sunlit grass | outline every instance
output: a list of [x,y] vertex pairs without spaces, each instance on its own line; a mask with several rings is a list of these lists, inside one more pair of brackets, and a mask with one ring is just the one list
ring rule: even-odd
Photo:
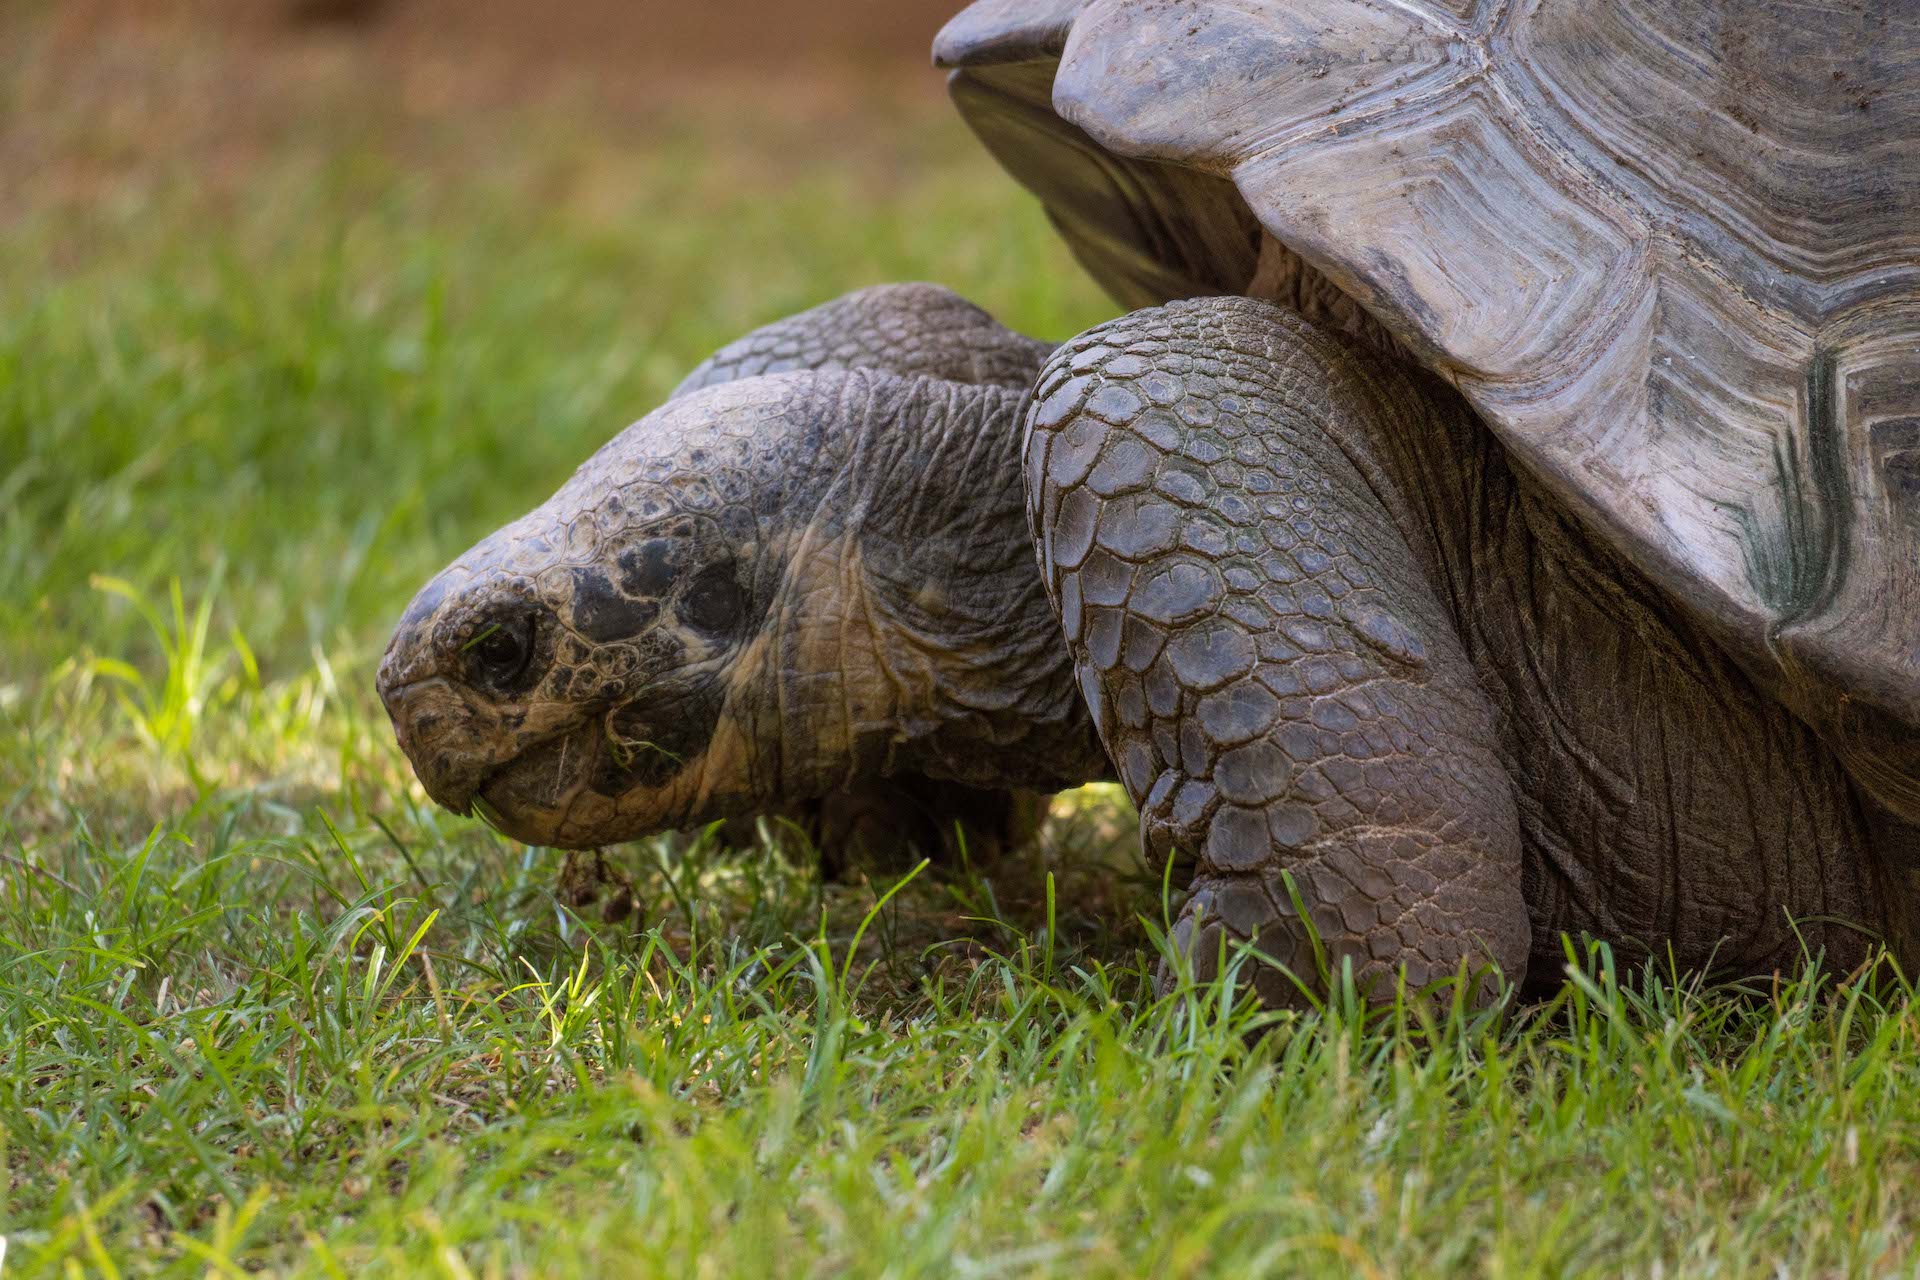
[[1904,1257],[1914,1146],[1915,1027],[1904,988],[1797,979],[1745,993],[1614,974],[1605,953],[1579,954],[1559,1000],[1510,1015],[1441,1002],[1365,1013],[1348,992],[1319,1016],[1262,1014],[1191,983],[1156,997],[1152,920],[1134,929],[1140,948],[1047,930],[1044,909],[1000,923],[1007,940],[957,947],[934,938],[943,892],[837,891],[774,856],[664,858],[639,884],[654,923],[635,929],[588,925],[553,897],[553,860],[421,813],[381,826],[324,804],[277,824],[237,798],[120,844],[75,833],[21,854],[40,871],[9,877],[0,915],[9,1001],[0,1020],[0,1093],[14,1265],[198,1272],[263,1265],[330,1273],[859,1274],[1566,1273],[1570,1271],[1872,1272]]
[[432,808],[410,778],[368,684],[387,627],[418,583],[476,537],[529,507],[716,345],[763,321],[880,279],[938,279],[1038,335],[1071,334],[1107,314],[1030,205],[943,114],[876,112],[858,155],[795,153],[804,125],[680,116],[614,146],[578,122],[531,117],[447,159],[402,152],[337,121],[280,139],[234,193],[164,173],[85,207],[28,209],[0,240],[0,1123],[2,1275],[241,1273],[516,1275],[1883,1274],[1909,1267],[1920,1138],[1911,993],[1896,975],[1812,976],[1733,990],[1615,968],[1606,953],[1569,945],[1570,983],[1547,1005],[1472,1013],[1441,997],[1367,1013],[1343,990],[1320,1016],[1260,1014],[1215,985],[1156,991],[1166,907],[1110,791],[1065,799],[1037,848],[1015,861],[834,886],[792,854],[663,840],[614,851],[606,904],[561,875],[563,860]]

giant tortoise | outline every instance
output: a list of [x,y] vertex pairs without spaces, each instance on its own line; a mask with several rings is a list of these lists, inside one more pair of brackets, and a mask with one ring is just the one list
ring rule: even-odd
[[1315,941],[1373,991],[1459,972],[1557,973],[1562,934],[1583,932],[1688,969],[1761,973],[1815,954],[1851,966],[1879,943],[1920,955],[1920,76],[1920,6],[1832,0],[981,0],[940,33],[935,53],[974,132],[1045,205],[1073,253],[1132,312],[1055,347],[1026,340],[930,285],[872,289],[778,324],[718,354],[683,393],[614,439],[547,502],[462,555],[407,608],[378,677],[401,743],[433,798],[461,812],[480,801],[517,838],[578,848],[911,777],[995,792],[1117,777],[1139,808],[1143,849],[1192,874],[1175,935],[1204,973],[1238,940],[1300,973]]

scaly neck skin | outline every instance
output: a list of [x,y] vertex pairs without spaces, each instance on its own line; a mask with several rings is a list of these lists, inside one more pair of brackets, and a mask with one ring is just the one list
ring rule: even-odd
[[810,513],[796,513],[772,554],[784,576],[763,630],[756,666],[765,704],[777,709],[770,726],[781,796],[794,800],[849,786],[862,778],[912,773],[984,787],[1059,789],[1109,775],[1109,767],[1075,684],[1070,659],[1043,589],[1024,512],[1018,419],[1022,395],[1004,389],[871,376],[843,383],[815,468],[827,470]]

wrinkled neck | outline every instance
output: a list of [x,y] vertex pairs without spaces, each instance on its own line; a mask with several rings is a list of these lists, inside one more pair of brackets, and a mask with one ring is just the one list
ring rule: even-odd
[[774,701],[779,708],[782,790],[793,797],[846,787],[864,778],[912,773],[984,787],[1064,788],[1107,774],[1108,767],[1075,684],[1070,659],[1041,580],[1024,511],[1018,421],[1022,395],[1007,390],[920,379],[852,378],[839,385],[834,415],[844,434],[821,454],[832,475],[811,512],[782,550],[787,576],[774,619]]

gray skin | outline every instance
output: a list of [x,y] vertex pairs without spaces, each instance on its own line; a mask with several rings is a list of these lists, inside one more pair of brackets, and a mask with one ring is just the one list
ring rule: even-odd
[[[861,290],[759,329],[717,351],[689,374],[671,394],[676,398],[730,381],[777,372],[863,368],[1025,392],[1037,377],[1052,346],[1010,332],[977,307],[944,289],[904,283]],[[908,773],[883,779],[868,779],[830,793],[765,811],[776,839],[798,834],[802,848],[816,851],[829,874],[843,879],[864,866],[899,872],[924,853],[949,864],[963,858],[989,862],[1026,843],[1038,832],[1047,797],[1028,790],[984,789]],[[743,821],[722,832],[735,843],[750,843],[755,836]]]
[[[433,798],[460,812],[484,801],[507,833],[538,843],[583,848],[720,819],[906,790],[976,831],[1022,820],[1016,790],[1054,791],[1105,771],[1023,531],[1015,415],[1046,347],[1013,334],[944,289],[900,285],[862,292],[744,338],[707,361],[666,405],[607,445],[545,505],[482,542],[426,587],[403,617],[379,676],[400,740]],[[977,482],[988,474],[1009,480],[987,495]],[[907,495],[905,477],[927,472]]]
[[[482,801],[504,831],[529,842],[580,849],[916,777],[990,791],[1052,790],[1116,774],[1140,810],[1143,849],[1192,873],[1175,936],[1204,975],[1240,940],[1296,975],[1314,972],[1311,935],[1372,992],[1475,970],[1479,989],[1559,972],[1563,933],[1586,933],[1693,970],[1764,974],[1815,953],[1851,968],[1881,939],[1912,958],[1911,830],[1875,806],[1817,734],[1768,695],[1639,572],[1525,479],[1459,395],[1420,368],[1267,302],[1219,297],[1142,309],[1055,349],[1028,396],[964,371],[985,314],[927,285],[862,293],[783,323],[784,331],[844,332],[861,309],[938,308],[953,360],[850,350],[852,368],[755,372],[680,395],[615,439],[537,510],[481,542],[421,591],[398,626],[378,679],[400,740],[431,796],[460,813]],[[1261,968],[1254,985],[1274,1003],[1299,994],[1280,969]]]

